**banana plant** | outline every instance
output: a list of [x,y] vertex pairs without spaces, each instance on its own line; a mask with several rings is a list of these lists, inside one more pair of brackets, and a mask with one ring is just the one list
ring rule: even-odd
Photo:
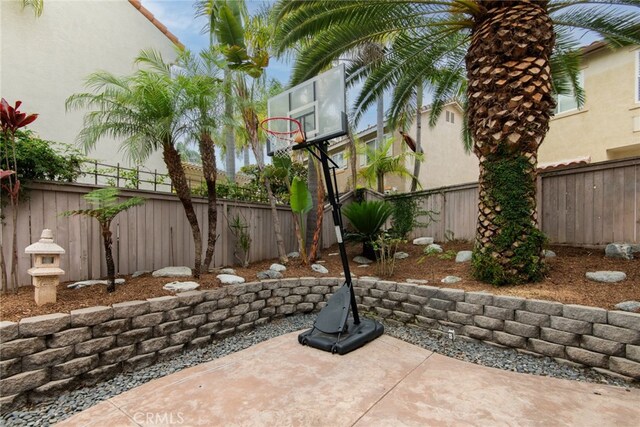
[[305,234],[305,215],[311,210],[313,206],[312,196],[307,187],[306,183],[296,176],[294,177],[290,187],[290,206],[295,218],[294,222],[296,223],[296,232],[298,240],[301,257],[305,265],[308,261],[306,251]]

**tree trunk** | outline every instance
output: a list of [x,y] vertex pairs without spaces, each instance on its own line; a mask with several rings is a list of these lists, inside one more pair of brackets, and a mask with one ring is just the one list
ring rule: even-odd
[[12,254],[11,281],[14,293],[18,293],[18,286],[19,286],[17,273],[18,269],[17,241],[17,230],[18,202],[18,195],[16,195],[11,197],[12,203],[12,223],[13,227],[12,236]]
[[357,177],[358,159],[356,143],[350,131],[348,136],[349,140],[350,160],[351,173],[352,189],[355,193],[357,186]]
[[249,166],[250,164],[250,153],[248,145],[247,147],[245,147],[243,151],[244,159],[244,166]]
[[421,82],[416,89],[416,102],[417,106],[416,115],[416,155],[414,158],[414,165],[413,176],[410,191],[415,192],[418,186],[421,163],[419,156],[422,152],[421,139],[422,117],[421,110],[423,99],[423,87]]
[[116,288],[115,281],[115,267],[113,258],[112,253],[112,232],[110,231],[110,227],[111,221],[107,221],[107,222],[99,224],[101,225],[104,249],[105,249],[105,255],[107,270],[107,292],[110,293],[115,292]]
[[377,117],[376,127],[377,137],[376,150],[383,145],[384,137],[384,105],[383,96],[381,95],[377,100],[377,105],[376,109]]
[[[309,254],[309,260],[312,262],[320,257],[320,238],[322,230],[322,226],[324,215],[324,210],[325,192],[322,177],[322,170],[316,167],[318,185],[317,186],[317,195],[316,216],[315,229],[312,238],[312,242]],[[336,194],[338,194],[338,189],[336,189]]]
[[315,161],[315,157],[310,153],[308,153],[307,183],[307,187],[312,197],[312,203],[313,207],[307,214],[305,219],[306,221],[306,237],[305,235],[306,249],[307,253],[310,253],[316,221],[318,201],[318,196],[317,192],[318,188],[318,182],[317,165]]
[[196,214],[193,205],[189,188],[179,154],[171,142],[166,142],[163,147],[163,158],[176,193],[182,204],[189,223],[191,227],[195,246],[195,259],[193,273],[193,278],[199,278],[202,264],[202,238]]
[[209,270],[215,251],[217,220],[217,207],[216,184],[217,175],[215,155],[215,147],[213,141],[208,133],[202,132],[200,139],[199,148],[202,161],[203,174],[207,187],[208,208],[207,212],[208,216],[208,227],[207,246],[204,263],[201,270],[205,272]]
[[[227,177],[230,183],[235,183],[235,146],[234,135],[232,125],[226,123],[224,129],[226,153],[225,168]],[[225,86],[229,89],[225,93],[225,117],[229,120],[233,120],[233,102],[231,88],[231,71],[225,68],[224,75]]]
[[384,174],[380,173],[378,173],[377,176],[377,191],[382,194],[384,194]]
[[479,218],[473,260],[473,273],[478,279],[498,285],[535,281],[542,278],[545,270],[542,256],[543,234],[537,229],[536,206],[536,185],[537,151],[549,127],[550,114],[555,104],[552,94],[549,60],[555,39],[552,22],[547,12],[547,1],[506,1],[488,0],[481,3],[487,10],[473,28],[471,44],[466,57],[468,84],[468,124],[474,140],[474,152],[480,160],[480,185]]

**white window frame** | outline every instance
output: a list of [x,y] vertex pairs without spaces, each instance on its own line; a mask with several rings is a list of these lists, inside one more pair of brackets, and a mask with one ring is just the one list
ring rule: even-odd
[[[331,159],[337,164],[340,169],[346,169],[347,166],[344,151],[340,151],[331,155]],[[338,162],[337,158],[341,159]]]
[[[571,89],[571,94],[567,95],[562,94],[558,94],[555,96],[556,100],[556,107],[554,111],[554,115],[558,115],[579,110],[585,107],[579,108],[572,88]],[[580,70],[578,74],[578,81],[583,90],[585,90],[584,77],[584,71]],[[568,108],[560,110],[561,103],[563,100],[574,103],[575,101],[575,106]]]

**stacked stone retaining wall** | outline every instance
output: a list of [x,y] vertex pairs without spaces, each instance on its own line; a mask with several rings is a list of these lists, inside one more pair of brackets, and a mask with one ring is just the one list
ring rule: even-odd
[[[142,368],[190,349],[206,346],[214,340],[249,329],[286,315],[320,310],[342,282],[340,278],[301,278],[256,282],[210,290],[185,292],[175,295],[75,310],[68,314],[53,314],[22,319],[18,322],[0,322],[0,402],[4,410],[25,399],[36,402],[76,386],[92,384],[124,372]],[[640,314],[484,293],[386,281],[354,280],[356,299],[362,312],[394,322],[449,332],[453,330],[456,335],[488,342],[640,379]]]

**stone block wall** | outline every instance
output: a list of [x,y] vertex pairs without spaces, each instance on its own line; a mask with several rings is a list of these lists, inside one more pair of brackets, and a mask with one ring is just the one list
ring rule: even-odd
[[[339,278],[295,278],[234,285],[212,290],[193,291],[150,299],[75,310],[68,314],[53,314],[22,319],[18,322],[0,322],[0,403],[4,409],[23,398],[36,402],[63,390],[82,385],[90,385],[124,372],[142,368],[190,349],[207,345],[213,341],[286,315],[321,310],[329,297],[344,281]],[[640,380],[640,314],[623,312],[475,292],[385,281],[354,280],[356,299],[361,310],[393,322],[443,330],[453,330],[460,335],[614,372]]]

